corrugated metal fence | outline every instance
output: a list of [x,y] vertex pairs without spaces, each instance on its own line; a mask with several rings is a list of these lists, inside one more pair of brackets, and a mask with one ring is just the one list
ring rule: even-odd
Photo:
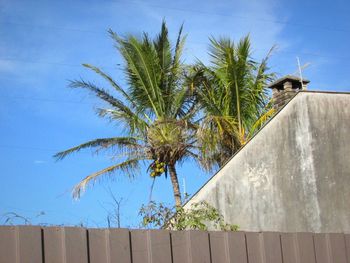
[[118,229],[90,229],[69,227],[9,226],[0,226],[0,263],[109,263],[116,262],[135,263],[139,262],[146,263],[154,262],[159,263],[213,262],[250,263],[350,263],[350,234],[277,233],[273,232],[256,233],[252,232],[217,232],[195,231],[138,230]]

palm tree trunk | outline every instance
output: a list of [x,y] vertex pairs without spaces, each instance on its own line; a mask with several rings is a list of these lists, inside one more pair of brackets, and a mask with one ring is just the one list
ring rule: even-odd
[[[239,134],[241,137],[242,133],[241,116],[240,103],[239,92],[238,87],[237,80],[235,77],[235,81],[236,97],[236,101],[237,113],[239,129]],[[240,139],[241,141],[241,138]]]
[[175,165],[173,164],[169,164],[169,170],[171,181],[172,183],[174,196],[176,207],[181,207],[181,203],[182,204],[180,191],[177,174],[176,172]]

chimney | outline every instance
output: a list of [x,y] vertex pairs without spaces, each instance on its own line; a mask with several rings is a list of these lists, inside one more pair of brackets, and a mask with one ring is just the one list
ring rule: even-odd
[[298,77],[290,75],[287,75],[271,83],[268,87],[268,88],[272,89],[273,96],[272,94],[272,96],[274,107],[277,110],[281,108],[289,101],[301,90],[305,90],[307,85],[310,81],[305,79],[302,80],[303,86],[301,83],[301,79]]

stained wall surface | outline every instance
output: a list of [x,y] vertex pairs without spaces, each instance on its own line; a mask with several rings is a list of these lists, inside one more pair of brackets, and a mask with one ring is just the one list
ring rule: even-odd
[[215,175],[192,197],[185,207],[189,207],[192,203],[204,200],[216,207],[223,214],[226,221],[230,223],[238,224],[244,231],[322,232],[350,232],[350,94],[307,92],[300,92],[268,123]]

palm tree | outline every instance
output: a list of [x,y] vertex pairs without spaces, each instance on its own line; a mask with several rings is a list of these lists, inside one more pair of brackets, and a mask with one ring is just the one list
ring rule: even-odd
[[70,87],[86,89],[108,104],[108,108],[98,109],[99,116],[108,118],[113,121],[124,125],[125,131],[124,136],[96,139],[58,153],[54,156],[58,159],[62,159],[73,152],[77,152],[85,148],[112,149],[118,158],[119,162],[102,170],[89,175],[74,187],[73,196],[78,198],[85,189],[88,184],[95,181],[102,176],[120,171],[129,176],[133,177],[138,171],[142,163],[149,164],[148,169],[153,179],[163,174],[167,175],[169,171],[176,206],[181,206],[181,195],[179,187],[176,165],[188,158],[199,159],[194,144],[196,140],[195,126],[191,123],[195,112],[193,97],[189,96],[191,92],[189,87],[185,85],[184,76],[185,64],[180,60],[185,39],[182,35],[182,25],[179,31],[176,43],[173,49],[170,44],[166,24],[164,20],[159,34],[153,41],[145,32],[141,38],[130,35],[122,38],[110,29],[109,33],[125,62],[125,75],[127,82],[127,88],[123,87],[110,76],[97,67],[87,64],[83,65],[92,70],[107,81],[117,96],[93,83],[82,80],[75,80],[70,83]]
[[209,53],[211,57],[211,66],[206,66],[200,62],[194,67],[190,76],[190,80],[196,89],[196,93],[200,102],[204,115],[199,132],[199,136],[202,146],[202,153],[205,158],[211,156],[216,163],[220,166],[241,147],[261,124],[261,123],[272,115],[274,111],[269,102],[267,94],[266,84],[273,79],[274,74],[268,73],[267,61],[272,51],[272,48],[266,57],[259,63],[255,61],[251,58],[251,48],[249,36],[245,36],[236,44],[228,38],[221,38],[217,40],[213,38],[210,39],[211,44]]

